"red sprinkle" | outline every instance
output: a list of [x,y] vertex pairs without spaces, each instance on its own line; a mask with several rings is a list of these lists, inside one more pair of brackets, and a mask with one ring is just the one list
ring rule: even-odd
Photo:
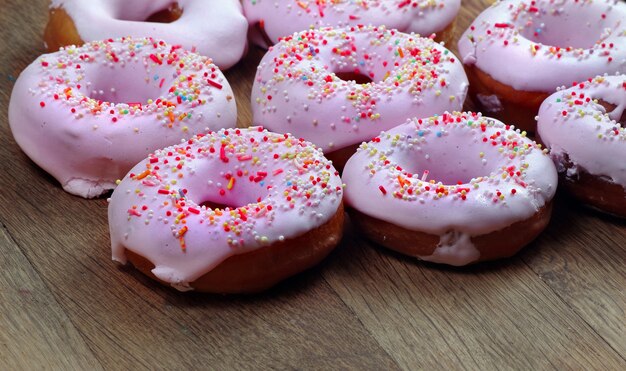
[[216,88],[221,90],[223,87],[222,85],[212,80],[208,79],[207,78],[207,83],[212,86]]

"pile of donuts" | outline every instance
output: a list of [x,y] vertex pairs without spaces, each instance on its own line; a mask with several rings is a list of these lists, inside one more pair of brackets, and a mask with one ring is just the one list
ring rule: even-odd
[[[44,39],[50,53],[40,56],[20,74],[12,92],[8,118],[15,141],[32,161],[56,178],[65,191],[87,199],[110,194],[108,212],[113,260],[131,263],[143,273],[178,290],[226,293],[259,292],[322,261],[340,242],[344,227],[344,206],[361,234],[378,244],[425,261],[458,266],[509,257],[536,238],[549,223],[558,183],[583,203],[611,214],[626,218],[626,131],[622,125],[626,118],[626,3],[615,0],[500,0],[483,11],[458,40],[458,56],[449,50],[461,0],[259,0],[97,1],[52,0]],[[222,71],[235,65],[248,50],[248,39],[267,51],[258,66],[251,93],[252,124],[238,129],[235,96]],[[479,112],[462,112],[467,96]]]

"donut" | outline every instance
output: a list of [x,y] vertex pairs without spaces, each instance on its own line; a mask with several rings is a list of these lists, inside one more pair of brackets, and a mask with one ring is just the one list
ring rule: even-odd
[[9,122],[12,133],[18,145],[34,162],[58,180],[67,192],[86,198],[96,197],[115,187],[115,181],[121,178],[138,162],[151,152],[210,129],[236,126],[237,112],[232,90],[222,73],[208,58],[153,39],[124,39],[85,43],[82,47],[69,46],[57,52],[40,56],[21,73],[14,86],[9,105]]
[[268,50],[259,65],[251,93],[253,122],[276,132],[288,132],[312,142],[320,147],[337,168],[341,168],[362,141],[369,140],[383,131],[404,122],[411,117],[427,117],[449,110],[461,110],[465,99],[468,83],[462,65],[450,51],[429,39],[388,29],[384,27],[359,26],[342,29],[326,28],[301,32],[285,38]]
[[193,290],[216,293],[244,293],[261,291],[292,275],[317,264],[338,244],[342,235],[343,221],[342,182],[333,166],[314,145],[287,134],[272,133],[259,127],[232,129],[198,135],[183,143],[156,151],[134,167],[111,195],[108,211],[113,259],[122,263],[129,261],[146,275],[182,291]]
[[186,49],[212,58],[215,64],[223,69],[227,69],[241,59],[247,47],[247,22],[242,12],[241,4],[236,0],[179,0],[175,2],[170,0],[51,0],[49,19],[44,32],[44,41],[49,52],[57,51],[61,46],[74,45],[81,45],[85,42],[102,40],[109,38],[134,37],[151,37],[164,40],[171,44],[181,45]]
[[531,1],[507,0],[497,2],[478,16],[464,33],[458,43],[458,49],[470,81],[470,96],[484,113],[532,133],[536,130],[535,118],[542,102],[560,86],[570,84],[574,81],[583,81],[591,77],[605,73],[626,72],[626,3],[614,0],[567,1],[563,0],[535,0]]
[[460,113],[456,112],[423,119],[411,119],[404,124],[382,133],[370,142],[362,144],[356,154],[348,160],[342,175],[345,185],[345,201],[350,211],[351,218],[365,236],[380,245],[425,261],[458,266],[512,256],[524,246],[536,238],[549,222],[558,177],[553,163],[540,146],[512,127],[477,113]]
[[449,42],[453,38],[454,21],[460,9],[461,0],[383,0],[365,1],[343,0],[336,1],[316,0],[289,0],[285,1],[265,0],[243,0],[244,13],[249,22],[254,42],[265,47],[275,44],[282,37],[301,31],[328,26],[336,28],[363,25],[385,26],[406,33],[414,33],[429,37],[434,34],[434,38],[438,41]]
[[559,172],[561,184],[572,194],[585,203],[608,213],[626,218],[626,169],[623,162],[626,157],[626,131],[622,125],[626,122],[626,74],[613,76],[598,76],[580,83],[576,83],[569,89],[564,88],[547,98],[540,107],[537,124],[539,138],[547,146]]

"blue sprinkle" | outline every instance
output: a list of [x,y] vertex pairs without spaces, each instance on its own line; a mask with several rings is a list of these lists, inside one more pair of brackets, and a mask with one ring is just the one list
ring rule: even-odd
[[422,130],[420,130],[417,132],[418,136],[422,137],[424,135],[424,131]]
[[264,181],[260,181],[259,184],[260,186],[264,186],[265,182]]
[[535,31],[537,32],[535,33],[541,33],[542,31],[542,29],[541,28],[537,28]]
[[442,132],[440,131],[436,133],[437,138],[438,137],[441,137],[442,136]]
[[159,76],[158,75],[154,75],[153,79],[156,81],[158,80]]

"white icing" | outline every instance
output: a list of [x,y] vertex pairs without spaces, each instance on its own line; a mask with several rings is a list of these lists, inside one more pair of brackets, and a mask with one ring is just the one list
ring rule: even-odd
[[241,4],[236,0],[175,0],[183,12],[179,19],[171,23],[142,22],[152,14],[169,7],[175,1],[169,0],[93,0],[88,1],[78,0],[52,0],[51,8],[63,8],[73,20],[80,38],[84,41],[95,41],[109,38],[132,37],[149,37],[165,40],[172,44],[179,44],[190,50],[195,50],[200,54],[212,58],[215,64],[224,69],[231,67],[242,57],[246,47],[247,22],[242,13]]
[[451,231],[440,236],[440,241],[434,252],[428,256],[417,256],[419,259],[435,263],[441,263],[456,266],[463,266],[478,260],[480,257],[480,251],[475,248],[469,235],[455,231]]
[[[622,160],[626,157],[626,130],[615,120],[621,116],[626,105],[626,75],[617,75],[613,76],[599,76],[567,89],[562,89],[546,99],[540,107],[538,118],[538,133],[542,140],[551,151],[551,155],[561,169],[565,169],[562,163],[566,155],[573,164],[573,168],[567,170],[567,176],[574,177],[578,172],[578,168],[582,168],[590,174],[607,177],[613,182],[620,185],[626,189],[626,162]],[[594,103],[597,98],[618,106],[613,112],[606,113],[604,108]]]
[[[263,58],[258,68],[251,94],[253,122],[277,132],[288,132],[312,142],[328,153],[370,139],[381,131],[389,129],[412,117],[426,117],[446,111],[461,110],[469,84],[461,64],[451,52],[431,40],[379,27],[362,27],[354,30],[328,28],[295,34],[272,47]],[[355,71],[371,77],[374,82],[366,84],[357,84],[353,81],[343,81],[334,73]]]
[[[168,44],[155,44],[149,39],[127,39],[110,42],[95,42],[40,56],[21,73],[14,86],[9,106],[9,123],[16,142],[31,159],[58,180],[68,192],[84,197],[94,197],[113,188],[116,180],[122,178],[128,170],[152,151],[176,143],[197,133],[236,125],[237,112],[232,90],[222,73],[208,58],[179,49],[173,52]],[[159,64],[152,58],[165,60]],[[167,60],[175,62],[171,66]]]
[[500,230],[516,222],[530,218],[555,195],[558,174],[550,158],[530,140],[496,120],[469,113],[445,115],[421,120],[415,119],[381,134],[371,142],[362,144],[356,154],[348,160],[342,175],[346,188],[346,204],[369,216],[386,221],[404,228],[441,236],[452,230],[468,236],[478,236]]
[[476,96],[480,103],[483,108],[488,112],[498,112],[502,110],[502,105],[497,95],[489,95],[477,94]]
[[473,64],[499,82],[522,91],[552,92],[558,86],[571,84],[605,72],[610,73],[626,71],[626,2],[615,0],[572,1],[568,0],[504,0],[496,2],[477,17],[459,40],[458,47],[462,60],[467,64]]
[[350,0],[317,1],[311,0],[284,0],[279,2],[274,0],[243,0],[244,12],[251,26],[263,20],[265,32],[272,42],[276,43],[278,39],[296,32],[323,26],[340,27],[362,25],[386,26],[391,29],[396,29],[402,32],[419,34],[427,37],[444,29],[453,22],[461,6],[461,0],[415,0],[408,4],[403,0],[368,0],[367,2]]
[[[153,272],[157,277],[178,289],[190,289],[189,284],[214,268],[227,258],[299,236],[329,221],[336,213],[342,201],[342,183],[336,171],[319,150],[309,143],[287,135],[271,133],[258,128],[222,130],[157,151],[135,166],[114,191],[109,204],[109,221],[113,261],[126,262],[125,249],[130,250],[146,258],[155,265]],[[232,206],[218,210],[199,205],[207,200]]]

